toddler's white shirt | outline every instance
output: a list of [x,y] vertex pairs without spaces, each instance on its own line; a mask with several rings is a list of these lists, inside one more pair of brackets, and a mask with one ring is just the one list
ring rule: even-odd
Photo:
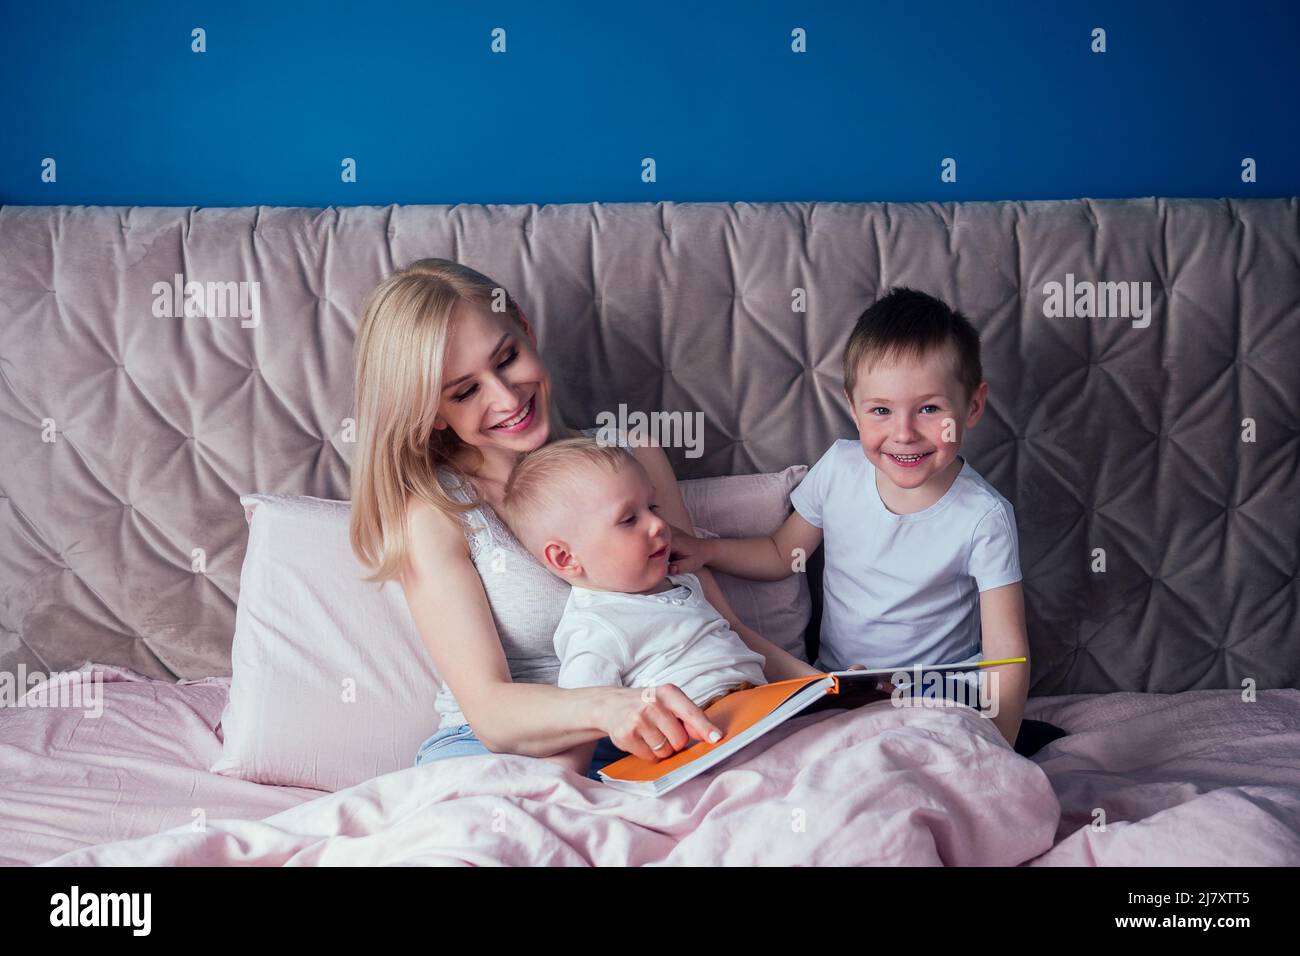
[[676,587],[662,593],[645,595],[602,591],[573,586],[554,638],[556,653],[561,663],[557,686],[564,688],[596,686],[645,687],[674,683],[698,706],[716,694],[743,681],[756,685],[767,683],[762,668],[765,658],[750,649],[704,596],[697,576],[688,573],[668,576]]
[[920,512],[900,516],[888,510],[879,495],[875,468],[856,439],[836,440],[791,495],[792,506],[805,520],[823,530],[825,572],[819,658],[815,666],[823,670],[842,670],[859,663],[872,667],[979,661],[982,656],[979,592],[1021,581],[1016,525],[1012,505],[966,462],[942,499]]

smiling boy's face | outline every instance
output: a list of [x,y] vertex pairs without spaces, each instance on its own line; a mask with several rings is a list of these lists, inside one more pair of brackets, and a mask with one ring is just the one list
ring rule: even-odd
[[931,351],[920,357],[878,362],[868,371],[866,360],[860,365],[850,405],[864,453],[884,478],[903,490],[919,489],[928,482],[951,478],[949,471],[956,461],[965,429],[973,426],[982,415],[989,386],[982,382],[974,395],[968,397],[955,372],[955,358],[952,348]]

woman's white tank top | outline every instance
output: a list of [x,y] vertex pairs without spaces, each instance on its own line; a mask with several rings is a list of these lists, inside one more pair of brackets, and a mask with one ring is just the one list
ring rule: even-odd
[[[570,593],[570,586],[546,570],[524,547],[486,501],[462,516],[470,555],[481,578],[512,679],[517,682],[557,684],[560,664],[554,648],[554,635]],[[438,729],[468,723],[444,680],[434,703],[441,717]],[[438,481],[457,501],[473,501],[473,491],[453,467],[443,465],[437,470]],[[596,428],[583,432],[594,436]]]

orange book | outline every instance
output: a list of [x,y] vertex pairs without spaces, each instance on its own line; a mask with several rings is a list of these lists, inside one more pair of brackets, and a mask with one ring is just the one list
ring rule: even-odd
[[623,791],[650,796],[660,796],[711,768],[797,714],[836,708],[852,708],[892,698],[890,693],[877,687],[881,678],[891,678],[899,689],[909,685],[922,697],[927,683],[934,684],[932,675],[959,674],[1002,664],[1026,662],[1025,657],[1007,660],[839,671],[781,681],[727,694],[704,711],[725,736],[716,743],[696,741],[674,755],[658,761],[646,761],[632,754],[606,766],[598,773],[604,782]]

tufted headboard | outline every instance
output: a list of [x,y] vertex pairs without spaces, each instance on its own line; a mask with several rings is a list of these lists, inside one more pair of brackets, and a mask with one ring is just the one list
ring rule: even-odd
[[[680,478],[767,471],[816,460],[834,439],[856,435],[841,395],[840,353],[856,316],[887,287],[904,284],[943,296],[981,329],[991,405],[962,452],[1016,506],[1037,694],[1237,687],[1248,677],[1266,688],[1300,683],[1300,211],[1296,201],[1143,200],[955,204],[661,204],[300,208],[0,207],[0,669],[61,670],[91,659],[182,679],[227,673],[246,527],[238,496],[251,491],[348,498],[354,333],[366,293],[394,268],[428,255],[460,259],[511,289],[536,327],[568,421],[591,424],[599,411],[702,411],[706,428],[702,456],[669,450]],[[178,282],[234,283],[224,317],[169,315]],[[1123,315],[1085,316],[1088,283],[1138,283]],[[1118,285],[1094,288],[1098,307],[1124,312]]]

